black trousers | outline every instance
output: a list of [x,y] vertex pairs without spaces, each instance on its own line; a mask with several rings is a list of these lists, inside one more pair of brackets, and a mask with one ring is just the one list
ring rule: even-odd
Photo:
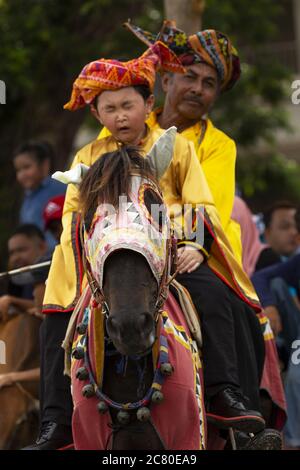
[[259,397],[259,386],[263,370],[264,360],[264,341],[259,321],[253,309],[240,299],[209,267],[207,263],[203,263],[194,272],[177,275],[177,280],[186,287],[189,292],[200,317],[203,339],[203,369],[206,399],[208,399],[229,385],[240,389],[249,400],[248,408],[260,410]]
[[40,333],[41,365],[40,396],[40,404],[41,422],[42,424],[48,421],[52,421],[64,425],[71,425],[71,421],[73,408],[70,385],[70,378],[63,375],[64,367],[64,350],[60,347],[65,336],[71,313],[53,313],[47,315],[41,326]]

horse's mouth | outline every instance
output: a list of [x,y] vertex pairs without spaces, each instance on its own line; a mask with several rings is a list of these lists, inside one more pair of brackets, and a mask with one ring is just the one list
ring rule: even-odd
[[113,341],[114,345],[119,353],[125,356],[135,357],[144,357],[151,353],[156,338],[155,337],[151,332],[149,344],[150,345],[145,348],[141,348],[139,344],[138,348],[136,345],[132,347],[129,345]]

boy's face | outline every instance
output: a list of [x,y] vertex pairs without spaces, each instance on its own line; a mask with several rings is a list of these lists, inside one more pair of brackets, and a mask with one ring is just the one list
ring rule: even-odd
[[137,145],[144,135],[145,129],[145,121],[151,112],[154,102],[153,94],[145,101],[143,97],[132,87],[127,87],[114,91],[105,91],[101,93],[97,100],[97,108],[91,109],[96,118],[111,132],[115,139],[123,143],[128,144]]
[[19,183],[24,189],[28,190],[37,188],[41,183],[44,178],[49,174],[50,166],[48,160],[42,163],[38,163],[32,155],[28,153],[23,153],[18,155],[14,159],[14,165],[16,172],[16,178]]

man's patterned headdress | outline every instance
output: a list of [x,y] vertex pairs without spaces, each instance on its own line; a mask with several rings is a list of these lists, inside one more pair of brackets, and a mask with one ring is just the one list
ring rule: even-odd
[[157,41],[160,41],[167,45],[169,49],[175,53],[184,67],[196,63],[205,63],[215,68],[217,72],[221,85],[221,90],[223,91],[231,89],[241,75],[240,63],[237,51],[232,45],[230,39],[224,34],[215,30],[207,30],[201,31],[188,37],[185,32],[177,28],[175,21],[165,20],[161,31],[156,35],[144,30],[130,23],[125,23],[125,27],[135,34],[140,40],[149,46]]

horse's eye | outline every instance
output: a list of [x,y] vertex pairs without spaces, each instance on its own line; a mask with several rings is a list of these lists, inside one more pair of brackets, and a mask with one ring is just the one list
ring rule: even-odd
[[144,190],[144,204],[150,216],[150,220],[155,223],[155,225],[159,228],[160,232],[165,223],[166,219],[166,207],[162,199],[159,194],[149,187]]

